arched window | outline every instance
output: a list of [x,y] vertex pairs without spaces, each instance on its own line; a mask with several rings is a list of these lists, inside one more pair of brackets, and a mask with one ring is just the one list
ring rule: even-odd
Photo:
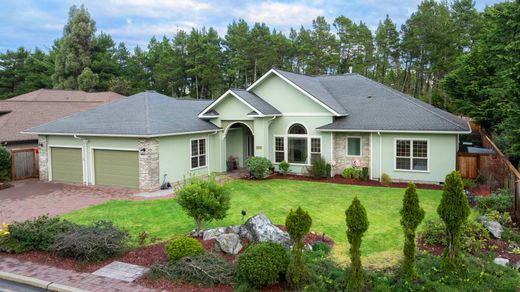
[[301,124],[295,123],[297,124],[294,124],[289,127],[288,134],[294,134],[303,135],[307,134],[307,131],[305,127]]

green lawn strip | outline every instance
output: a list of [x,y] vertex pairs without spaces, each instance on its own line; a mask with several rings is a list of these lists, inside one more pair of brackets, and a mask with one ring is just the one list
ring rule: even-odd
[[[235,225],[241,223],[241,209],[247,210],[247,217],[263,211],[276,224],[284,224],[285,218],[290,209],[300,206],[308,211],[312,217],[313,223],[311,230],[324,233],[332,238],[336,244],[334,254],[340,260],[345,260],[347,249],[345,210],[356,194],[361,202],[365,206],[370,224],[369,228],[363,239],[362,254],[366,257],[379,258],[378,254],[397,254],[402,250],[403,240],[399,214],[405,189],[345,185],[286,180],[249,181],[241,180],[230,181],[231,198],[231,207],[226,218],[221,221],[211,223],[208,227]],[[97,220],[111,220],[118,226],[126,228],[134,237],[144,230],[165,240],[177,235],[185,234],[194,228],[193,220],[186,215],[178,204],[173,199],[162,199],[143,201],[112,201],[66,214],[61,217],[79,223],[87,224]],[[436,217],[436,209],[441,197],[441,191],[418,189],[420,202],[426,213],[426,220]]]

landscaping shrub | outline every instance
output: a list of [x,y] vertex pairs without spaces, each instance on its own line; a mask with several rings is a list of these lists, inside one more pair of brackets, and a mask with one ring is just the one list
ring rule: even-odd
[[280,162],[279,167],[280,171],[285,175],[288,173],[290,165],[289,164],[287,161],[283,160],[284,161]]
[[343,170],[342,175],[342,177],[349,179],[359,179],[362,175],[362,169],[356,168],[350,167],[352,168],[347,168]]
[[417,274],[415,266],[415,259],[416,249],[415,240],[416,230],[418,226],[424,218],[426,212],[419,206],[419,199],[417,194],[415,185],[413,183],[409,183],[403,199],[403,207],[400,211],[401,217],[400,223],[403,228],[405,239],[403,251],[404,255],[404,260],[401,268],[400,275],[403,280],[410,282],[417,278]]
[[257,179],[261,179],[266,177],[269,175],[272,164],[267,158],[254,156],[246,159],[245,164],[247,169],[251,176]]
[[390,176],[388,174],[384,173],[381,176],[380,180],[382,185],[386,186],[388,186],[386,187],[391,186],[392,182],[392,180]]
[[312,251],[319,252],[321,251],[322,252],[325,254],[329,254],[331,250],[330,246],[325,242],[321,241],[317,241],[312,244]]
[[206,254],[193,255],[184,257],[174,263],[163,264],[159,264],[152,267],[149,275],[154,278],[163,277],[173,281],[179,281],[188,282],[205,285],[206,286],[213,286],[219,284],[225,284],[225,285],[234,283],[236,279],[236,268],[233,264],[229,263],[220,257],[211,253],[204,253]]
[[509,212],[501,212],[494,210],[487,212],[484,216],[487,220],[492,221],[496,221],[500,223],[501,225],[506,226],[512,226],[513,222],[511,216]]
[[[305,263],[309,270],[311,276],[309,284],[304,287],[303,291],[345,291],[346,286],[345,275],[345,269],[339,266],[338,263],[329,257],[327,252],[321,249],[304,252]],[[328,247],[325,243],[319,242],[320,246],[324,245]]]
[[487,196],[476,196],[475,200],[477,204],[476,206],[480,213],[484,214],[489,211],[494,210],[501,212],[507,212],[511,210],[513,206],[514,199],[513,195],[509,190],[505,189],[500,189]]
[[468,178],[464,178],[463,181],[464,189],[467,190],[468,190],[474,187],[476,184],[474,180]]
[[417,270],[420,280],[413,282],[403,282],[387,274],[379,273],[370,275],[373,291],[480,291],[517,291],[519,283],[519,273],[513,269],[494,264],[492,261],[488,261],[474,256],[466,256],[461,259],[461,269],[454,273],[447,273],[443,268],[443,261],[441,257],[433,256],[424,252],[418,255],[417,260]]
[[76,225],[66,232],[58,234],[52,249],[56,251],[59,255],[83,261],[91,262],[102,261],[106,259],[111,258],[123,252],[128,248],[129,236],[127,232],[114,226],[110,221],[98,221],[90,225]]
[[285,225],[290,236],[293,244],[291,252],[291,256],[288,267],[286,278],[290,285],[295,288],[301,287],[304,283],[308,281],[309,276],[309,272],[304,263],[303,257],[304,237],[310,230],[312,223],[312,219],[309,214],[300,207],[299,207],[294,211],[291,209],[285,221]]
[[325,160],[321,155],[320,157],[312,160],[311,162],[311,166],[307,168],[308,173],[314,178],[317,179],[321,178],[326,177],[327,165],[327,164]]
[[324,176],[328,177],[332,177],[332,168],[331,164],[327,163],[326,166],[326,172],[325,170],[326,175]]
[[165,246],[166,254],[170,262],[175,262],[184,257],[189,256],[203,254],[204,250],[201,244],[197,239],[183,236],[172,240],[168,242]]
[[9,150],[6,147],[0,146],[0,182],[5,182],[10,180],[11,178],[11,154]]
[[239,267],[240,275],[252,285],[258,288],[274,283],[286,272],[289,261],[287,253],[284,247],[275,243],[265,241],[267,242],[262,242],[251,244],[239,258]]
[[369,168],[367,167],[363,167],[362,170],[361,175],[361,179],[364,181],[368,181],[369,177]]
[[361,262],[361,255],[360,248],[363,236],[369,225],[365,208],[360,202],[356,196],[349,207],[346,211],[347,237],[350,244],[350,251],[351,265],[347,272],[347,289],[350,291],[363,291],[365,284],[365,274]]
[[504,227],[503,231],[501,235],[501,239],[508,242],[512,242],[518,244],[520,244],[520,233],[517,228]]
[[199,179],[198,178],[192,179],[183,187],[177,192],[176,200],[188,215],[194,219],[196,226],[196,231],[198,232],[203,229],[203,225],[214,220],[221,220],[225,217],[230,206],[230,196],[226,185],[221,185],[217,183],[214,176],[210,176],[207,180]]
[[459,171],[453,171],[445,177],[445,184],[440,204],[437,209],[437,212],[446,225],[447,243],[444,253],[445,264],[444,266],[447,270],[456,271],[460,266],[460,252],[461,248],[460,244],[460,240],[463,224],[467,219],[470,213],[470,209],[464,190],[461,177]]
[[9,232],[8,236],[10,239],[6,241],[15,252],[23,252],[35,250],[45,251],[49,250],[54,243],[58,235],[69,231],[77,225],[68,221],[61,220],[57,217],[49,217],[45,215],[33,219],[20,222],[16,222],[8,226]]
[[[480,223],[474,220],[468,220],[462,225],[461,244],[462,250],[469,253],[478,254],[481,248],[485,247],[486,242],[491,238],[486,228]],[[425,222],[423,230],[420,235],[426,245],[436,245],[440,244],[446,247],[447,243],[446,227],[443,221],[439,219],[432,220],[429,220]]]

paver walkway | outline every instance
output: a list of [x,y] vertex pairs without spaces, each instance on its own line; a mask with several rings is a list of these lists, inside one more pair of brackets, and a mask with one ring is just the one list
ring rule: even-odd
[[92,274],[96,275],[116,279],[128,282],[132,282],[146,273],[149,269],[145,267],[137,265],[125,263],[123,262],[115,261],[99,269]]
[[108,278],[87,273],[80,273],[72,271],[34,263],[15,259],[7,257],[2,257],[0,260],[0,271],[8,272],[20,275],[31,277],[64,285],[89,291],[95,292],[114,291],[120,292],[126,291],[131,292],[135,291],[146,292],[151,292],[156,290],[145,288],[134,283],[130,283],[115,279]]

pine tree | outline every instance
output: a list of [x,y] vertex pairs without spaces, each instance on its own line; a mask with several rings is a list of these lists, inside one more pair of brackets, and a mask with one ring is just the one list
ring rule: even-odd
[[400,210],[401,218],[400,222],[404,232],[405,240],[403,251],[404,253],[404,260],[401,268],[400,275],[404,281],[411,282],[417,278],[417,273],[415,267],[415,261],[416,247],[415,242],[416,230],[418,226],[424,218],[426,212],[419,206],[419,199],[417,194],[415,185],[413,183],[409,183],[403,199],[403,208]]
[[287,271],[286,278],[293,288],[301,288],[309,276],[309,272],[305,265],[303,257],[304,239],[305,235],[309,232],[312,224],[312,219],[309,214],[300,207],[299,207],[294,211],[291,209],[285,221],[285,225],[292,241],[291,257]]
[[362,267],[361,260],[361,253],[360,248],[363,236],[369,225],[365,208],[360,202],[356,196],[349,207],[346,211],[347,236],[350,247],[351,266],[347,274],[347,291],[363,291],[365,284],[365,273]]
[[96,28],[95,21],[91,18],[89,13],[83,5],[79,8],[75,5],[70,8],[68,21],[64,28],[63,36],[59,42],[59,49],[56,56],[55,63],[55,71],[52,77],[54,87],[62,89],[79,89],[78,78],[85,68],[91,66],[92,62],[92,54],[96,41],[95,34]]
[[465,193],[461,177],[459,171],[454,171],[445,177],[445,184],[440,205],[437,207],[437,212],[446,225],[447,241],[447,246],[445,247],[443,265],[447,270],[456,271],[460,266],[461,249],[460,244],[460,240],[463,224],[467,219],[470,213],[470,209],[468,203]]

